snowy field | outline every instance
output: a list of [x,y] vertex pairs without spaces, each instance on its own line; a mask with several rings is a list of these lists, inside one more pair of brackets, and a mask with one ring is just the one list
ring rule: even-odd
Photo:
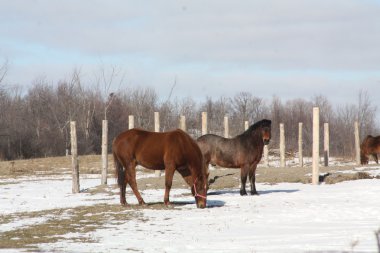
[[[238,189],[210,190],[208,197],[208,209],[197,209],[187,189],[172,189],[171,196],[174,206],[169,208],[126,208],[124,212],[138,213],[138,217],[115,222],[112,218],[104,225],[90,232],[64,234],[64,238],[53,242],[34,245],[35,249],[11,248],[0,249],[0,252],[182,252],[341,252],[377,252],[377,244],[374,232],[380,228],[380,179],[369,179],[365,180],[348,181],[331,185],[322,184],[317,186],[297,183],[258,184],[259,196],[240,196]],[[84,191],[79,194],[71,194],[71,178],[67,175],[46,177],[41,176],[13,179],[0,179],[0,235],[30,226],[47,222],[56,215],[45,210],[63,209],[100,204],[119,205],[118,189],[114,187],[114,179],[110,179],[108,189],[112,194],[101,193],[93,194],[85,190],[99,185],[100,180],[99,176],[81,175],[81,187]],[[163,202],[164,189],[151,189],[141,192],[146,202]],[[44,215],[36,217],[21,216],[17,219],[17,213],[44,211]],[[127,202],[136,205],[138,201],[127,187]],[[371,167],[374,174],[378,173],[380,167]],[[71,238],[86,238],[83,241]],[[23,238],[9,238],[15,241]]]

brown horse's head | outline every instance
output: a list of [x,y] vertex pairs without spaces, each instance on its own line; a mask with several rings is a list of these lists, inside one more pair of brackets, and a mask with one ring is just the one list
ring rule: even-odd
[[193,192],[195,199],[196,204],[198,208],[205,208],[207,204],[207,194],[208,182],[207,177],[205,178],[199,177],[195,179],[193,187]]
[[194,183],[192,189],[192,193],[195,198],[195,201],[198,208],[205,208],[207,204],[207,193],[209,185],[208,179],[209,175],[208,167],[203,161],[202,164],[202,169],[201,171],[195,179],[194,177]]
[[206,207],[206,203],[207,193],[209,187],[208,176],[209,178],[209,173],[206,165],[204,165],[206,169],[205,168],[206,173],[199,174],[196,178],[193,177],[190,170],[186,167],[181,167],[177,170],[182,176],[185,181],[191,188],[192,195],[195,197],[195,201],[198,208],[204,208]]

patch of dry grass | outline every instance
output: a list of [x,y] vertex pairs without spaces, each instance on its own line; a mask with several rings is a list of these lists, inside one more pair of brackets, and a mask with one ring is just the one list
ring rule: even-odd
[[[39,217],[47,217],[46,221],[32,225],[18,228],[0,234],[0,248],[17,248],[38,249],[38,244],[45,243],[53,243],[62,240],[70,240],[86,242],[94,242],[94,239],[85,235],[95,230],[103,228],[111,221],[111,224],[119,224],[131,219],[143,219],[140,212],[131,208],[127,208],[119,205],[113,205],[99,204],[92,206],[84,206],[73,208],[48,210],[36,212],[30,212],[7,215],[0,216],[2,223],[8,223],[15,220],[22,219],[27,219]],[[64,236],[70,233],[78,233],[78,236],[71,236],[69,239]]]
[[[28,175],[52,175],[67,174],[71,173],[71,156],[65,156],[61,157],[57,157],[41,158],[22,160],[6,161],[0,161],[0,176],[12,177],[16,177]],[[100,174],[101,170],[101,156],[97,155],[87,155],[85,156],[79,156],[79,161],[80,173],[87,174]],[[109,173],[113,173],[113,160],[111,155],[108,156],[109,166]]]

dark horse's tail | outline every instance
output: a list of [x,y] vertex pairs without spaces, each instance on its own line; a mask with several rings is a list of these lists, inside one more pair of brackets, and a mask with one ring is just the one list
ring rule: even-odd
[[113,154],[115,169],[115,175],[117,179],[118,184],[120,187],[124,187],[125,181],[125,170],[123,170],[123,166],[119,160],[117,155],[114,150],[113,153]]

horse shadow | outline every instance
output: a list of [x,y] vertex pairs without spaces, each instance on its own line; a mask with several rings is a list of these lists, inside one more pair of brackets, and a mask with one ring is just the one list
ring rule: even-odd
[[[146,207],[155,209],[153,208],[166,209],[164,208],[171,209],[177,207],[181,207],[189,205],[196,205],[195,201],[179,201],[175,200],[177,201],[172,201],[170,202],[170,206],[167,206],[163,203],[165,202],[154,202],[146,203]],[[207,200],[207,207],[205,208],[213,208],[222,207],[225,205],[225,201],[215,200]]]
[[281,190],[270,190],[258,191],[259,195],[262,195],[276,193],[292,193],[300,191],[298,190],[300,189],[295,189],[283,190],[279,189]]
[[[292,193],[300,191],[298,190],[300,189],[295,189],[283,190],[279,189],[281,190],[268,190],[258,191],[258,195],[263,195],[275,193]],[[208,193],[207,195],[224,195],[228,194],[235,195],[240,195],[240,190],[220,190],[218,191],[213,191]]]

